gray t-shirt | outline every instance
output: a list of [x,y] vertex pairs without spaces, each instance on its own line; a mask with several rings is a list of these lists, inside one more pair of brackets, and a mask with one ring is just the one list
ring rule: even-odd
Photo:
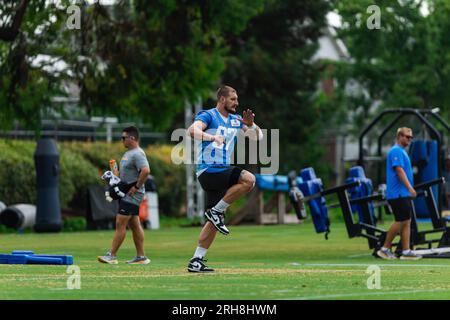
[[[126,152],[123,156],[120,162],[119,167],[119,177],[123,182],[127,183],[131,183],[137,181],[139,176],[140,171],[145,167],[150,167],[145,153],[141,148],[136,148]],[[131,197],[127,195],[121,200],[134,204],[139,205],[142,201],[144,197],[145,193],[145,187],[144,185]]]

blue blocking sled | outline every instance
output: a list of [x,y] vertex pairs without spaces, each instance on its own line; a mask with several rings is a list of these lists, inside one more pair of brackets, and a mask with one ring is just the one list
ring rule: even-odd
[[[318,197],[318,198],[308,201],[311,216],[313,220],[314,226],[317,233],[325,233],[325,237],[327,238],[330,231],[330,221],[328,217],[328,209],[326,203],[325,197]],[[311,167],[300,170],[300,175],[303,181],[303,182],[299,184],[300,189],[305,196],[310,196],[324,191],[322,180],[316,176],[314,169]]]
[[0,254],[0,264],[35,264],[58,265],[73,265],[73,256],[69,255],[38,255],[31,251],[14,251],[10,254]]

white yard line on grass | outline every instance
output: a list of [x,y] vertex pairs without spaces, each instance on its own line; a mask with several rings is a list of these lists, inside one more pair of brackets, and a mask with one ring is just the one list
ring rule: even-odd
[[352,267],[368,267],[372,265],[377,265],[381,267],[435,267],[450,268],[450,264],[447,265],[443,264],[413,264],[400,262],[397,264],[391,264],[377,263],[375,262],[370,264],[368,263],[359,263],[361,264],[355,263],[344,264],[334,263],[320,263],[302,264],[302,266],[306,266],[306,267],[310,266],[327,267],[347,267],[345,266]]
[[[283,298],[278,300],[318,300],[322,299],[345,298],[358,297],[377,296],[388,295],[405,294],[422,293],[445,292],[450,292],[450,289],[430,289],[428,290],[407,290],[403,291],[375,292],[363,292],[347,294],[337,294],[325,295],[311,296],[303,297]],[[411,297],[407,298],[408,299]]]

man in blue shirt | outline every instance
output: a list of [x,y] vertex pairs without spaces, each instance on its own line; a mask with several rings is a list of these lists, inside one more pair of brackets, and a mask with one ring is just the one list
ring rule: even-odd
[[262,131],[254,122],[254,115],[251,109],[243,110],[243,117],[236,115],[238,105],[238,97],[235,89],[228,86],[222,86],[217,92],[217,104],[215,108],[201,111],[196,115],[194,123],[188,129],[189,135],[201,143],[197,155],[197,177],[202,187],[206,192],[207,204],[205,214],[207,221],[200,234],[197,248],[188,266],[188,272],[213,272],[214,270],[206,266],[204,258],[218,231],[225,235],[230,233],[224,222],[224,213],[230,204],[253,189],[255,182],[255,177],[252,173],[235,166],[231,166],[231,160],[237,135],[240,130],[247,132],[252,140],[262,140]]
[[412,206],[412,199],[417,196],[416,192],[413,187],[413,174],[411,162],[405,148],[409,146],[413,138],[412,129],[404,127],[397,130],[396,143],[388,152],[386,165],[387,183],[386,198],[394,214],[395,220],[387,233],[384,245],[381,249],[377,251],[377,255],[384,259],[394,259],[398,258],[391,252],[392,242],[396,235],[400,233],[403,251],[400,259],[415,260],[422,258],[410,250],[410,237]]

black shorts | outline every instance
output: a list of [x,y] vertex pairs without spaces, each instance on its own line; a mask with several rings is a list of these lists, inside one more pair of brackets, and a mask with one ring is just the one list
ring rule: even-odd
[[396,199],[391,199],[387,201],[392,209],[393,214],[395,218],[395,221],[400,222],[405,221],[411,219],[412,215],[412,200],[409,198],[400,198]]
[[129,215],[134,216],[139,216],[139,206],[135,204],[130,203],[125,201],[119,200],[119,214],[129,216]]
[[199,181],[203,189],[206,193],[206,209],[214,207],[224,196],[229,188],[238,183],[241,174],[244,169],[235,166],[231,166],[223,171],[214,173],[204,171],[198,178]]

